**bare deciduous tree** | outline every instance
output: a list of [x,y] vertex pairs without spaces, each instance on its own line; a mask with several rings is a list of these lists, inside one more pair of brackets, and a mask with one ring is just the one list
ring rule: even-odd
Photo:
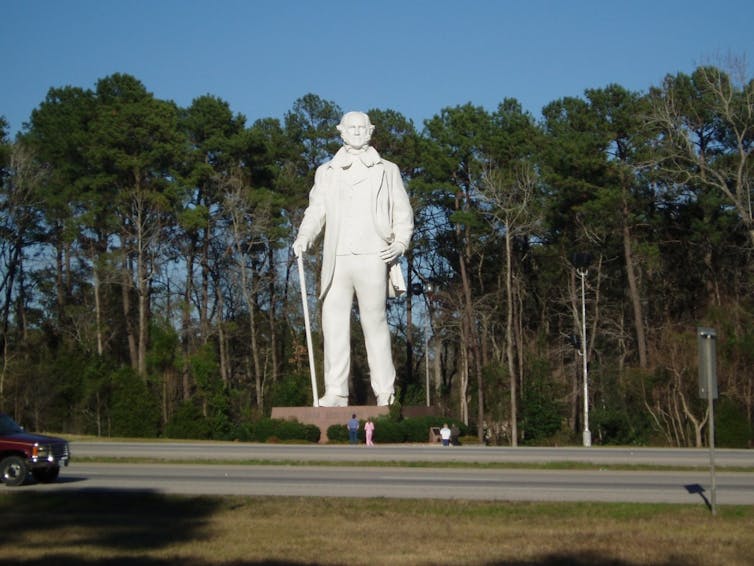
[[521,291],[520,286],[514,285],[513,242],[517,236],[526,237],[539,222],[534,201],[537,181],[537,176],[531,164],[523,162],[515,165],[511,171],[503,171],[499,169],[489,169],[483,174],[484,197],[491,206],[491,215],[496,228],[504,230],[505,253],[505,265],[504,274],[506,294],[506,338],[505,355],[510,381],[510,400],[511,446],[517,446],[517,416],[518,384],[523,378],[523,344],[517,338],[516,328],[520,326],[521,311],[518,307],[518,295]]

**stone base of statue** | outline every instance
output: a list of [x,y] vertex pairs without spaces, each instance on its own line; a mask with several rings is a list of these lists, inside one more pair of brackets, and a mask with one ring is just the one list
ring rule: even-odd
[[[316,425],[320,430],[320,444],[328,443],[327,430],[331,425],[340,425],[345,426],[353,414],[360,420],[388,415],[390,410],[388,406],[355,405],[343,407],[272,407],[271,419],[295,420],[303,424]],[[400,411],[405,418],[436,415],[440,412],[434,407],[418,406],[403,406]]]

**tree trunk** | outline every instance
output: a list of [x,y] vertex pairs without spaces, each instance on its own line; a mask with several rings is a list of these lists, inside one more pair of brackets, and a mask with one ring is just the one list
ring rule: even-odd
[[628,210],[624,207],[623,222],[623,238],[624,256],[627,280],[629,289],[630,300],[632,307],[639,364],[642,369],[648,368],[647,351],[644,324],[644,318],[636,272],[635,262],[633,258],[631,237],[631,233],[628,224]]
[[146,355],[148,335],[148,312],[149,290],[149,279],[147,271],[146,242],[146,221],[143,200],[139,194],[137,204],[137,276],[138,318],[138,362],[137,369],[142,378],[146,381]]
[[[481,431],[481,424],[484,420],[484,407],[483,378],[478,336],[474,322],[474,312],[470,280],[468,274],[467,263],[471,255],[471,247],[469,229],[458,226],[457,230],[458,240],[463,242],[463,253],[459,254],[459,268],[463,289],[463,318],[466,329],[466,340],[464,344],[471,357],[477,382],[478,394],[478,401],[477,422]],[[456,209],[461,209],[460,193],[457,193],[456,202]],[[466,364],[468,378],[469,360]]]
[[62,238],[58,233],[58,242],[56,248],[56,294],[57,316],[59,322],[63,319],[65,300],[64,277],[64,256]]
[[206,344],[210,335],[208,315],[209,307],[209,278],[210,280],[209,258],[210,220],[208,220],[202,244],[201,257],[200,261],[201,267],[201,296],[199,312],[200,322],[201,343]]
[[268,263],[270,271],[268,290],[270,298],[270,305],[268,318],[270,337],[271,360],[272,364],[271,378],[273,382],[277,381],[280,369],[277,334],[277,299],[275,270],[273,268],[274,264],[274,251],[273,246],[268,243]]
[[[138,367],[138,362],[136,338],[134,332],[133,323],[131,313],[131,290],[132,280],[128,264],[128,256],[124,249],[124,255],[122,261],[122,268],[121,272],[122,280],[122,306],[125,322],[127,339],[129,350],[130,362],[132,369],[136,370]],[[124,242],[129,241],[125,237]]]
[[93,288],[95,308],[95,326],[97,354],[102,357],[104,350],[102,324],[102,318],[101,289],[99,271],[96,258],[95,258],[94,263],[95,263],[93,271]]
[[146,380],[147,373],[146,362],[146,357],[148,337],[148,314],[149,292],[149,283],[146,274],[145,260],[140,251],[140,256],[138,260],[138,276],[139,280],[138,297],[138,373]]
[[191,298],[193,291],[193,273],[195,260],[196,238],[193,234],[190,238],[188,254],[186,261],[186,273],[185,286],[182,309],[182,344],[184,361],[182,371],[182,399],[187,402],[191,397],[191,386],[190,373],[188,367],[188,362],[191,352],[192,337],[191,328]]
[[510,234],[508,230],[505,239],[505,250],[506,272],[505,277],[506,295],[506,359],[509,376],[510,388],[510,418],[511,446],[516,448],[518,435],[517,426],[517,382],[518,374],[516,367],[514,352],[514,340],[513,331],[514,315],[513,310],[514,306],[512,278],[512,254]]
[[466,335],[465,322],[461,330],[461,347],[459,348],[460,360],[459,406],[462,422],[468,426],[469,422],[468,399],[469,362],[468,353],[468,349],[465,345],[467,339]]
[[412,319],[413,315],[413,295],[411,291],[412,281],[412,272],[410,262],[409,267],[407,272],[406,289],[406,327],[405,331],[406,343],[405,377],[403,381],[403,386],[400,391],[400,401],[403,402],[406,391],[413,382],[413,333],[412,331],[413,323]]
[[223,384],[226,389],[229,385],[229,369],[227,347],[227,339],[225,333],[225,327],[223,318],[224,306],[224,301],[223,294],[217,285],[216,298],[218,306],[219,319],[217,324],[218,338],[220,373]]

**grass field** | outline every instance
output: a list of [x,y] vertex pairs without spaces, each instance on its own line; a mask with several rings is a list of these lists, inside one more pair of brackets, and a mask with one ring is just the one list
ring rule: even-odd
[[512,565],[749,565],[754,563],[754,509],[742,506],[721,506],[714,517],[704,505],[673,505],[570,503],[517,503],[423,500],[257,497],[183,497],[144,493],[98,493],[87,491],[55,493],[14,492],[0,485],[0,565],[180,565],[384,564],[437,565],[447,564]]

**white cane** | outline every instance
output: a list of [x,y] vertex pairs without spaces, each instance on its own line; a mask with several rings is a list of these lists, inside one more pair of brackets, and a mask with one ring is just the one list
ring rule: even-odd
[[303,254],[299,254],[297,258],[299,278],[300,283],[306,334],[307,344],[311,381],[313,396],[313,407],[319,407],[319,402],[313,351],[311,330],[308,306],[303,259]]

